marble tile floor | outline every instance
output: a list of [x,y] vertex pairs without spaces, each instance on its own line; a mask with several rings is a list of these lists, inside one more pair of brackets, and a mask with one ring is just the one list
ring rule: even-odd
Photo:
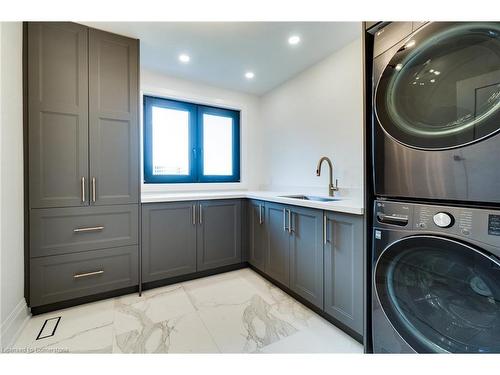
[[[14,350],[37,353],[50,352],[91,353],[363,353],[362,345],[251,270],[249,268],[145,291],[140,298],[137,293],[57,311],[32,317],[16,342]],[[54,336],[36,340],[45,320],[61,316]]]

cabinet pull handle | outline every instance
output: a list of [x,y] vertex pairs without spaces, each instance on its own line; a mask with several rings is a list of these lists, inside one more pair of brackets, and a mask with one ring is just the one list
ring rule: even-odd
[[328,220],[326,214],[324,214],[323,217],[323,241],[325,245],[326,245],[328,241],[327,238],[327,222]]
[[259,204],[259,224],[262,224],[263,223],[262,216],[262,206],[263,205]]
[[292,217],[291,210],[288,210],[288,232],[290,235],[293,231],[292,226],[292,220],[291,215]]
[[199,207],[199,224],[202,224],[202,205],[200,202]]
[[96,202],[96,178],[94,177],[92,177],[92,202]]
[[286,210],[287,209],[283,208],[283,229],[286,233],[287,230],[286,223]]
[[97,226],[93,227],[90,227],[76,228],[72,231],[75,233],[82,233],[89,232],[102,231],[104,228],[104,226]]
[[85,177],[81,177],[81,202],[84,203],[85,203]]
[[104,270],[100,270],[98,271],[90,272],[86,273],[76,274],[72,277],[75,279],[86,277],[92,276],[105,273],[104,272]]
[[195,225],[196,225],[196,205],[193,204],[192,207],[192,224]]

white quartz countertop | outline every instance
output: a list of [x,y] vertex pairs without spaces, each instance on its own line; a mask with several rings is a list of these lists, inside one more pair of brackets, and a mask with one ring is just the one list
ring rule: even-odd
[[226,199],[237,198],[247,198],[285,204],[319,209],[361,215],[364,213],[363,203],[361,200],[348,197],[344,197],[338,196],[339,200],[326,202],[306,200],[291,198],[284,196],[297,195],[309,195],[322,196],[317,194],[309,194],[306,192],[286,192],[264,191],[254,191],[234,190],[232,191],[200,192],[150,193],[142,193],[141,198],[141,203],[149,203],[170,202],[196,200]]

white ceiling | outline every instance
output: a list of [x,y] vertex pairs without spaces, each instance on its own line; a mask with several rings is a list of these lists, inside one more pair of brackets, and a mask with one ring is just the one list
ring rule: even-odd
[[[361,36],[361,24],[357,22],[88,22],[87,25],[100,29],[140,39],[141,43],[141,67],[177,77],[202,82],[216,86],[259,95],[263,94]],[[290,46],[287,40],[290,35],[300,35],[301,41],[297,46]],[[188,64],[180,63],[177,56],[182,53],[186,53],[192,58]],[[243,76],[247,70],[255,73],[254,80],[248,80]]]

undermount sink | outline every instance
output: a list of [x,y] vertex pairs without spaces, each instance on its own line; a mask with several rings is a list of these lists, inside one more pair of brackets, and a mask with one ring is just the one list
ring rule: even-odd
[[341,200],[341,198],[329,197],[325,197],[306,195],[289,195],[285,196],[281,196],[281,197],[286,198],[290,198],[295,199],[312,201],[325,202],[337,201]]

